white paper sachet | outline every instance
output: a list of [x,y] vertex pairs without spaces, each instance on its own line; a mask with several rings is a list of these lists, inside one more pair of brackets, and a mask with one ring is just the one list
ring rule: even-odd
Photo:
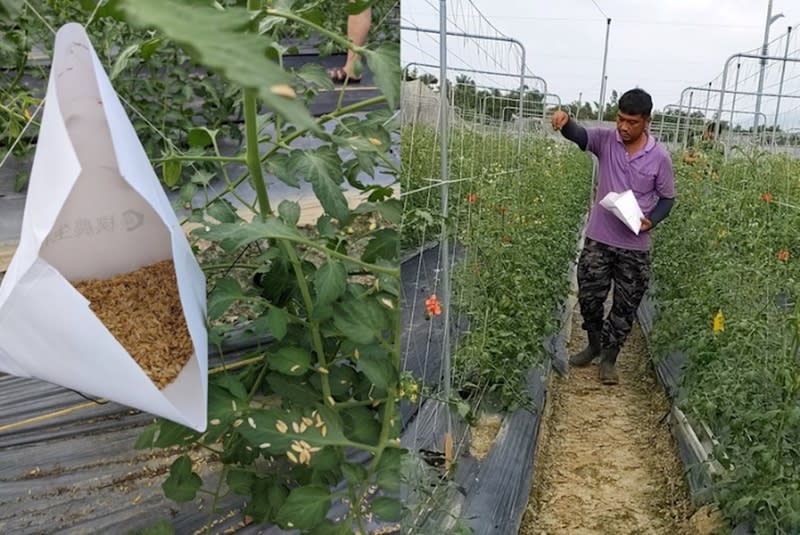
[[[43,380],[98,397],[106,398],[202,431],[207,427],[207,376],[206,281],[166,195],[124,109],[82,26],[71,22],[57,32],[41,127],[28,188],[19,245],[0,287],[0,372]],[[160,390],[92,310],[74,284],[91,279],[107,279],[164,261],[173,262],[180,302],[194,352],[171,383]]]
[[600,205],[614,214],[619,219],[633,232],[638,235],[641,228],[641,220],[644,216],[634,195],[631,189],[621,193],[610,192],[600,201]]

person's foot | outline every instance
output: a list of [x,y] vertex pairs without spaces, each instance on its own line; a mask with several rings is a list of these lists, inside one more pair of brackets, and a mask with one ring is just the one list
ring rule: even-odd
[[602,384],[607,385],[615,385],[619,383],[619,377],[615,365],[619,349],[603,349],[601,353],[601,360],[599,370],[599,377]]
[[580,352],[570,357],[569,361],[570,365],[577,367],[584,367],[589,365],[601,352],[601,333],[598,332],[591,331],[587,333],[588,337],[588,344],[586,348]]
[[336,67],[338,68],[329,69],[328,73],[331,79],[334,84],[343,84],[346,80],[348,84],[353,84],[361,82],[361,78],[356,78],[349,74],[346,68],[342,67]]

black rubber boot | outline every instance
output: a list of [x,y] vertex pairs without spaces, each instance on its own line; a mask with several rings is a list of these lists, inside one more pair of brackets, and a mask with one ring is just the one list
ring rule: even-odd
[[599,370],[599,375],[601,383],[605,385],[615,385],[619,383],[619,377],[615,365],[619,351],[619,347],[615,349],[603,349],[601,353],[601,358]]
[[570,357],[569,362],[572,365],[578,367],[583,367],[589,365],[601,352],[601,331],[588,331],[588,346],[582,351]]

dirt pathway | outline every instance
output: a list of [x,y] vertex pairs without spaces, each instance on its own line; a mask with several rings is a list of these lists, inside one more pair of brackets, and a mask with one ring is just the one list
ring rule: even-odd
[[[637,324],[619,357],[620,386],[610,387],[599,384],[597,364],[581,369],[571,369],[567,379],[554,379],[551,388],[550,404],[542,432],[530,502],[520,530],[521,535],[659,534],[668,535],[692,534],[696,532],[686,520],[689,513],[688,489],[682,475],[682,466],[667,426],[659,421],[668,411],[668,401],[645,359],[647,352],[644,338]],[[586,334],[580,327],[580,314],[575,310],[569,353],[579,350],[586,344]]]

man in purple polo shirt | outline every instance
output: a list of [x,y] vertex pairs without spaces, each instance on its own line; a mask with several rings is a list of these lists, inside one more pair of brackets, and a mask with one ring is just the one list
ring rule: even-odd
[[[571,120],[567,113],[559,110],[552,115],[552,126],[581,148],[595,154],[599,162],[599,175],[596,199],[589,216],[585,244],[578,263],[579,301],[583,318],[583,328],[587,331],[589,342],[586,348],[570,358],[570,364],[577,366],[588,366],[597,355],[601,357],[599,375],[603,384],[617,384],[619,380],[615,365],[619,351],[632,328],[636,311],[649,283],[651,230],[670,213],[675,197],[674,178],[670,154],[648,131],[651,118],[652,100],[649,94],[638,88],[624,93],[618,102],[617,128],[584,128]],[[638,235],[632,231],[610,211],[600,206],[599,201],[610,192],[621,193],[631,189],[644,215]],[[604,304],[613,280],[614,284],[613,304],[609,315],[604,320]]]

